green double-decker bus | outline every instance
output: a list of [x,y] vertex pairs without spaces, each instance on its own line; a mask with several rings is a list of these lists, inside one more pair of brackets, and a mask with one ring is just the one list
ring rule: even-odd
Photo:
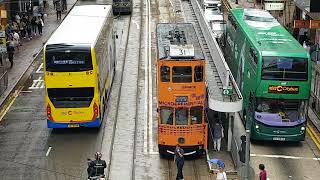
[[243,110],[240,114],[247,128],[251,129],[251,139],[260,140],[293,141],[304,141],[306,129],[307,104],[310,94],[311,72],[311,63],[309,55],[305,49],[297,42],[285,28],[281,26],[275,18],[267,11],[255,9],[243,9],[239,8],[230,10],[227,23],[224,52],[226,56],[226,60],[235,78],[244,98]]

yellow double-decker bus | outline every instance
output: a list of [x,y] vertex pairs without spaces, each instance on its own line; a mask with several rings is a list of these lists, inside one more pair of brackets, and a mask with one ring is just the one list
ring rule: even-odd
[[44,72],[46,89],[45,98],[48,128],[94,127],[100,127],[105,111],[110,90],[112,83],[116,65],[115,56],[115,35],[113,29],[112,5],[81,5],[75,6],[47,42],[44,48]]

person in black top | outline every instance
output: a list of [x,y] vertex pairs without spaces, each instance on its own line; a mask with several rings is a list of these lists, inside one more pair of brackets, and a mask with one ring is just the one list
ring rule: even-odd
[[100,152],[96,152],[95,155],[95,160],[89,162],[87,171],[88,173],[88,179],[90,179],[90,177],[99,176],[104,177],[104,170],[106,167],[106,162],[103,160],[101,160],[102,154]]
[[182,170],[184,165],[184,152],[182,148],[181,148],[179,144],[176,145],[174,160],[177,166],[177,171],[178,169],[177,173],[176,180],[180,180],[184,179]]

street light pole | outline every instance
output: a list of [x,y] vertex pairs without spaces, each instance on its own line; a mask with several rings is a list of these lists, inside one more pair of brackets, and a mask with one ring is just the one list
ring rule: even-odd
[[249,180],[249,175],[250,171],[249,173],[250,166],[249,162],[250,156],[250,129],[246,129],[246,144],[245,159],[245,174],[244,178],[245,180]]

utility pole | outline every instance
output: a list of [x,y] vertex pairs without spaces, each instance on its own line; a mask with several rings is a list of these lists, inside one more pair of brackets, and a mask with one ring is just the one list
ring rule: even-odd
[[249,159],[250,161],[250,129],[246,129],[246,144],[245,159],[245,177],[244,175],[245,180],[249,180],[250,168]]

